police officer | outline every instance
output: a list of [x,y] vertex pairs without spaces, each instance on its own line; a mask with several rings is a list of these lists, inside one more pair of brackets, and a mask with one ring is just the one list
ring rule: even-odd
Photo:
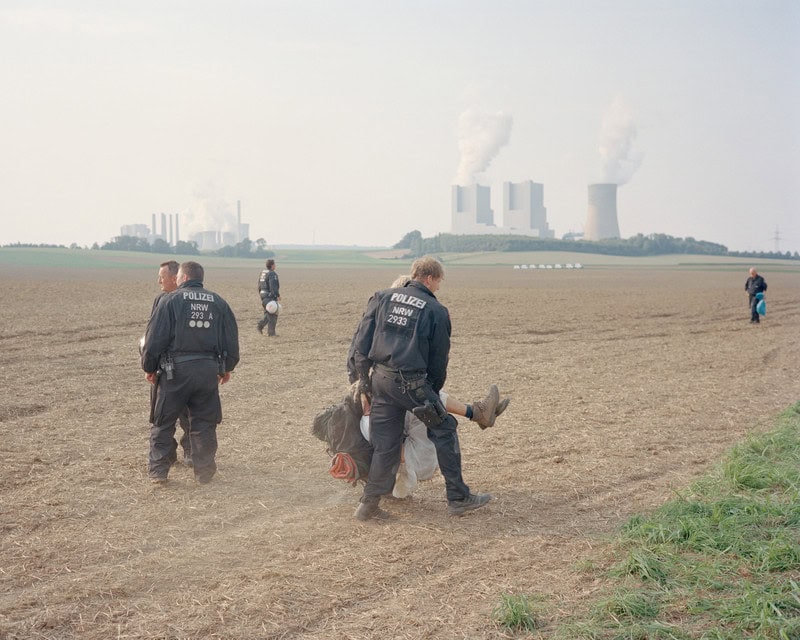
[[[154,483],[166,483],[170,464],[169,460],[177,417],[186,408],[189,413],[191,448],[195,477],[199,483],[209,483],[216,471],[215,455],[217,448],[216,425],[221,422],[222,416],[218,385],[226,383],[239,360],[238,327],[230,307],[219,295],[203,288],[204,269],[197,262],[185,262],[180,265],[177,278],[178,288],[159,302],[146,333],[142,356],[142,366],[148,381],[160,385],[150,435],[149,476]],[[160,376],[155,375],[159,368],[163,371]]]
[[406,286],[377,292],[370,300],[355,337],[355,363],[361,391],[371,397],[370,424],[371,442],[374,448],[369,474],[355,517],[360,520],[389,517],[379,506],[380,497],[391,492],[400,462],[405,413],[410,410],[426,424],[429,439],[435,445],[439,466],[445,481],[449,513],[457,515],[482,507],[492,499],[490,494],[472,494],[462,478],[456,419],[447,413],[438,395],[445,382],[449,356],[451,325],[448,311],[435,297],[443,278],[443,267],[435,258],[425,257],[414,261],[411,272],[412,280]]
[[267,305],[274,300],[277,303],[280,299],[278,274],[275,271],[275,259],[268,259],[265,264],[265,269],[261,271],[258,282],[258,288],[264,313],[263,318],[257,324],[258,333],[263,333],[263,329],[266,325],[268,329],[268,336],[276,336],[277,310],[274,314],[267,311]]
[[[158,283],[162,292],[154,300],[151,312],[151,320],[161,299],[178,288],[177,277],[179,266],[178,261],[170,260],[160,264],[158,275]],[[180,440],[180,444],[183,451],[183,461],[186,466],[192,467],[188,412],[184,410],[179,416],[178,420],[181,427],[182,433]],[[153,419],[152,412],[155,407],[157,397],[158,385],[153,383],[150,388],[151,423]],[[173,439],[172,451],[170,455],[170,463],[174,465],[177,461],[177,453],[178,443]]]

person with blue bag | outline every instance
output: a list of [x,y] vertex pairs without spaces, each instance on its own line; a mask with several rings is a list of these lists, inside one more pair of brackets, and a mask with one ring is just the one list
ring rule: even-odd
[[[750,268],[748,277],[745,284],[745,290],[749,297],[749,302],[751,314],[750,324],[756,324],[760,322],[760,315],[764,315],[766,311],[765,294],[767,290],[767,284],[764,278],[758,274],[755,268]],[[759,305],[761,308],[761,314],[759,312]]]

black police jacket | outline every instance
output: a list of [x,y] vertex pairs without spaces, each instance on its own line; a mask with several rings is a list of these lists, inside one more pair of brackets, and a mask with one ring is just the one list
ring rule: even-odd
[[239,360],[238,327],[233,313],[226,301],[216,293],[204,289],[201,280],[190,280],[185,282],[175,291],[162,297],[147,326],[141,362],[144,371],[150,373],[157,372],[162,356],[197,355],[221,356],[224,361],[225,372],[232,371]]
[[273,270],[265,269],[260,273],[258,284],[259,293],[262,299],[271,300],[276,300],[279,296],[279,279],[277,273]]
[[443,387],[446,379],[450,345],[451,325],[448,309],[439,302],[431,291],[418,281],[412,281],[404,287],[376,292],[369,302],[354,339],[354,353],[355,367],[361,380],[367,380],[371,366],[380,363],[392,369],[406,372],[425,371],[433,388],[437,392]]

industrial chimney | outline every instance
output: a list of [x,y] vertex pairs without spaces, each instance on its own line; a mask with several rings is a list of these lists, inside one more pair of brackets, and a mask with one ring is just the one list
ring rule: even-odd
[[583,237],[587,240],[599,240],[607,238],[620,238],[617,216],[617,184],[611,183],[600,183],[588,185],[588,214]]

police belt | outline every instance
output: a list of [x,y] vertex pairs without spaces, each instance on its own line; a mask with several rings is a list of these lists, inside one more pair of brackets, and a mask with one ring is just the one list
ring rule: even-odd
[[391,368],[382,363],[374,363],[373,367],[377,371],[390,375],[399,376],[405,380],[413,380],[427,375],[427,371],[422,369],[410,370],[399,370]]
[[217,361],[217,356],[212,354],[204,353],[199,353],[195,354],[176,355],[172,356],[172,360],[174,364],[179,364],[197,360],[208,360]]

